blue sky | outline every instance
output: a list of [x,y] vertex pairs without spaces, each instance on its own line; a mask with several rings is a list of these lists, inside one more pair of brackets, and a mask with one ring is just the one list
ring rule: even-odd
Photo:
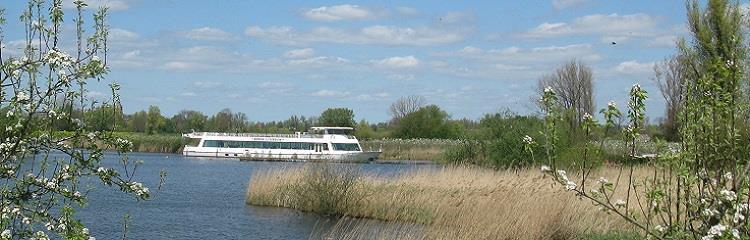
[[[645,1],[543,0],[521,1],[375,1],[371,2],[337,1],[279,1],[109,0],[90,1],[91,6],[108,5],[111,9],[109,23],[111,30],[110,59],[111,74],[107,77],[122,84],[122,100],[126,112],[134,112],[157,104],[165,114],[171,115],[182,109],[193,109],[212,114],[224,108],[245,112],[252,121],[284,120],[291,115],[316,115],[328,107],[348,107],[354,110],[357,119],[365,118],[371,121],[387,121],[388,106],[400,96],[423,95],[430,104],[437,104],[456,118],[477,118],[506,108],[520,113],[536,113],[532,99],[537,79],[574,57],[591,66],[594,72],[596,104],[603,107],[610,98],[624,107],[628,88],[635,83],[641,83],[650,93],[648,112],[653,119],[663,116],[663,102],[652,80],[654,63],[675,52],[674,40],[687,35],[684,1]],[[23,35],[17,20],[25,1],[4,1],[0,6],[6,9],[10,20],[5,47],[12,51]],[[66,17],[67,34],[73,28],[72,11]],[[106,94],[106,88],[93,86],[92,95]]]

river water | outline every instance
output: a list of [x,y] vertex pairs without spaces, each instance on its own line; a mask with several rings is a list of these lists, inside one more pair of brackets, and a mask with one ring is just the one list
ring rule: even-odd
[[[132,160],[144,160],[136,175],[137,180],[149,186],[152,193],[152,199],[148,201],[138,201],[133,197],[107,187],[99,186],[89,194],[89,203],[78,211],[79,217],[91,229],[92,235],[99,239],[122,239],[124,216],[129,215],[126,234],[128,239],[308,239],[312,233],[331,226],[335,221],[290,209],[269,207],[258,207],[245,204],[246,187],[253,173],[271,168],[298,165],[303,163],[279,162],[242,162],[234,160],[188,158],[178,155],[134,153],[129,155]],[[407,164],[357,164],[363,172],[384,175],[394,175],[418,168],[431,166]],[[159,173],[162,169],[168,172],[166,180],[160,191],[156,189],[160,179]],[[108,155],[105,162],[114,166],[118,164],[116,156]]]

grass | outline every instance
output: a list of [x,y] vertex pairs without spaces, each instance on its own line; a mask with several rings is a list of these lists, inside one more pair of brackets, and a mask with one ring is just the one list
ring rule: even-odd
[[[632,231],[622,219],[599,211],[588,202],[579,199],[544,177],[538,170],[496,171],[471,167],[447,167],[439,169],[417,170],[395,178],[386,179],[375,176],[363,176],[355,178],[326,178],[331,181],[351,180],[348,192],[356,200],[342,202],[340,207],[323,209],[308,205],[300,205],[299,197],[312,195],[299,194],[306,184],[322,164],[300,167],[280,168],[254,174],[248,185],[246,203],[255,205],[285,207],[334,215],[383,220],[397,225],[379,233],[365,233],[380,239],[588,239],[633,239],[627,234],[612,234]],[[358,239],[368,227],[349,226],[348,228],[361,229],[335,238]],[[596,173],[614,179],[617,173],[612,167]],[[402,226],[423,226],[419,234],[414,234],[413,228]],[[319,194],[320,198],[334,197],[341,198],[335,194]],[[315,189],[322,192],[331,193],[334,189]],[[333,167],[324,171],[338,171]],[[638,172],[647,172],[639,168]]]

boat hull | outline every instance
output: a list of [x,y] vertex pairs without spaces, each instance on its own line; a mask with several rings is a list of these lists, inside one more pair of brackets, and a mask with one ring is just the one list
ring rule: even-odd
[[377,160],[381,152],[324,152],[302,153],[289,153],[269,151],[238,151],[234,149],[227,149],[223,151],[199,151],[200,149],[185,148],[183,152],[183,156],[194,157],[227,158],[238,159],[242,161],[272,161],[321,162],[367,162]]

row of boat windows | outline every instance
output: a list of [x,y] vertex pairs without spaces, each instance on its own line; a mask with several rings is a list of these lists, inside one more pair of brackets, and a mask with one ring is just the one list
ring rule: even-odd
[[[295,142],[274,142],[252,141],[233,141],[211,140],[204,140],[203,147],[237,148],[245,148],[268,149],[279,149],[302,150],[314,150],[315,143]],[[359,145],[355,143],[352,144],[348,143],[333,143],[332,145],[334,150],[341,151],[360,151]],[[323,152],[324,151],[328,150],[328,144],[321,144]]]

